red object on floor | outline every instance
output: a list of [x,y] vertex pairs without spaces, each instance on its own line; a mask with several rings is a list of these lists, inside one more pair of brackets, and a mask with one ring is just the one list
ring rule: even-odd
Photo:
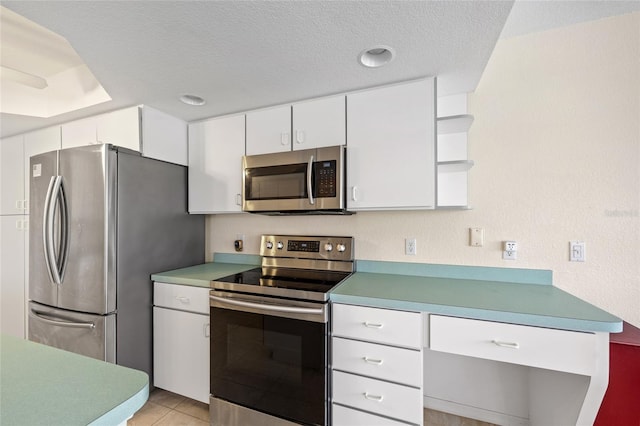
[[640,426],[640,329],[625,322],[621,333],[610,333],[610,368],[609,385],[594,424],[596,426]]

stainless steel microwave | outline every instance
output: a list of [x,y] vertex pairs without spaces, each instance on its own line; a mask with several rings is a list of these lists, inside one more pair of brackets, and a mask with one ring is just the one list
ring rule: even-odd
[[334,146],[314,149],[247,156],[243,157],[243,211],[267,214],[349,214],[346,210],[346,181],[345,164],[346,148],[342,146]]

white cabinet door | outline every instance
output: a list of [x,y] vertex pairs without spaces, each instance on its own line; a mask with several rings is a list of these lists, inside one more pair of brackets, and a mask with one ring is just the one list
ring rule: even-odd
[[292,114],[293,119],[292,150],[298,150],[332,146],[345,145],[346,133],[345,95],[299,103],[293,105]]
[[237,115],[189,124],[189,213],[236,213],[241,211],[242,177],[242,158],[244,154],[245,140],[245,115]]
[[347,130],[348,153],[347,160],[348,197],[347,206],[349,210],[434,209],[435,198],[435,79],[427,79],[419,81],[355,93],[347,96],[347,115],[349,123]]
[[158,307],[154,307],[154,386],[206,403],[209,403],[209,316]]
[[386,417],[377,416],[372,414],[346,407],[336,404],[332,404],[332,424],[335,426],[408,426],[407,423],[395,421]]
[[27,226],[28,216],[20,215],[0,216],[0,332],[21,338],[25,338],[25,296],[25,244],[26,236],[25,227]]
[[416,425],[422,424],[423,416],[423,397],[421,389],[397,384],[333,370],[332,375],[333,382],[332,387],[332,401],[336,403],[412,423]]
[[26,213],[28,213],[29,197],[29,184],[32,171],[30,167],[30,158],[31,156],[47,152],[60,149],[61,145],[61,135],[60,126],[55,126],[32,132],[24,135],[24,168],[25,172],[24,177],[25,196],[27,207]]
[[24,214],[26,206],[25,202],[24,175],[24,153],[23,136],[20,135],[0,140],[0,215],[7,215]]
[[141,110],[142,118],[142,152],[144,156],[172,163],[186,166],[188,162],[187,123],[182,120],[152,108],[145,106]]
[[78,120],[71,122],[65,123],[61,125],[61,147],[64,149],[80,146],[84,146],[98,143],[97,138],[97,117],[89,117],[89,118]]
[[333,335],[336,336],[409,348],[420,349],[422,345],[422,317],[421,313],[351,305],[337,304],[332,304],[332,321]]
[[246,113],[246,154],[251,155],[280,152],[291,151],[291,109],[290,105],[284,106]]
[[140,152],[141,151],[140,138],[140,116],[139,107],[135,106],[101,115],[97,117],[97,142],[105,144],[112,144]]

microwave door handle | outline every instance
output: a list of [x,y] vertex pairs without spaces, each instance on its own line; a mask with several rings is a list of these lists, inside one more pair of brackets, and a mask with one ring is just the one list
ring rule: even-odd
[[307,186],[309,202],[312,205],[316,204],[313,196],[312,179],[312,173],[314,157],[315,156],[311,155],[308,162],[307,167]]

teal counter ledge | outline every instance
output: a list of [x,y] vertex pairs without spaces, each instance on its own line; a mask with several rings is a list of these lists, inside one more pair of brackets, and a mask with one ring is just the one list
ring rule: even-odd
[[0,335],[0,422],[1,426],[46,425],[117,425],[122,424],[144,405],[148,398],[148,377],[146,373],[10,336]]
[[404,310],[417,311],[476,319],[569,330],[597,332],[621,332],[622,320],[594,306],[551,285],[551,271],[520,269],[418,264],[389,262],[357,261],[357,272],[329,293],[332,302]]
[[215,253],[213,262],[198,265],[169,271],[156,273],[151,276],[151,280],[171,284],[176,284],[210,288],[210,281],[230,275],[252,269],[260,265],[260,257],[258,256],[235,254]]

